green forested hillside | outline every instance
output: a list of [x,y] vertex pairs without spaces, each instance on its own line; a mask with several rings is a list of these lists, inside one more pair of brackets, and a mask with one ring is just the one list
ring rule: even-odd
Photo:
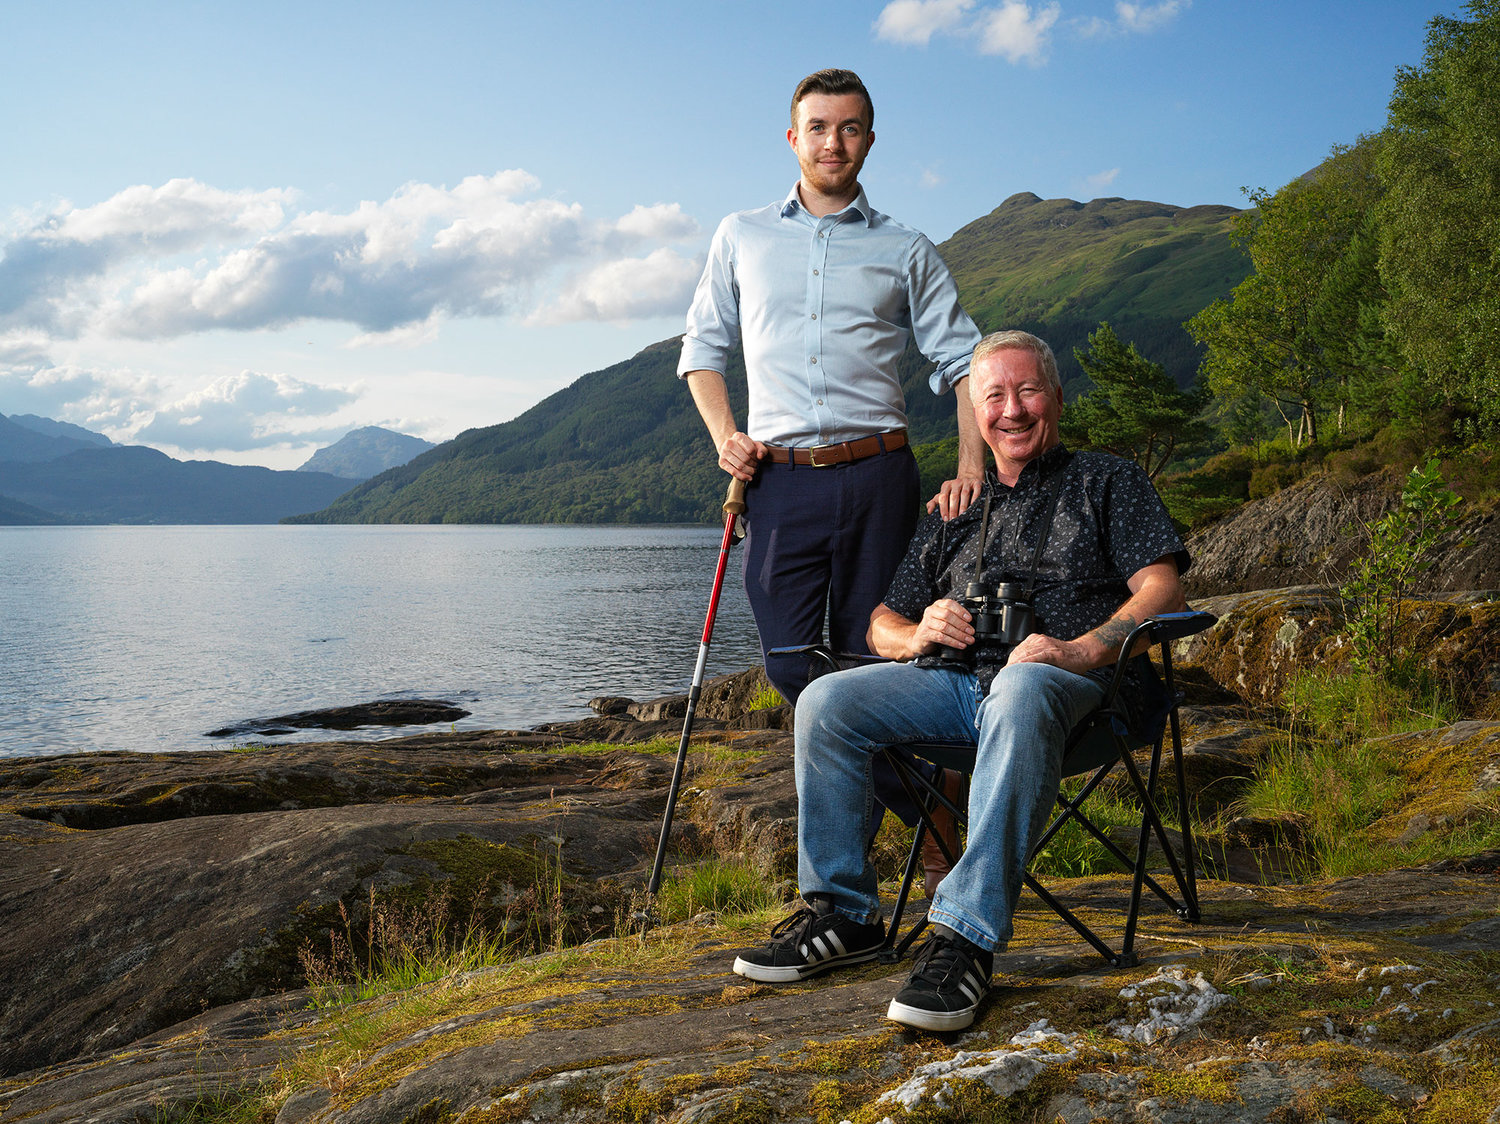
[[[629,360],[584,376],[509,423],[466,432],[400,468],[376,476],[300,522],[718,522],[725,480],[687,390],[674,374],[680,346],[675,338],[650,346]],[[1003,327],[1030,327],[1053,343],[1067,379],[1079,372],[1071,353],[1104,318],[1183,384],[1191,379],[1200,358],[1182,322],[1228,292],[1249,273],[1248,260],[1228,240],[1235,209],[1224,207],[1177,208],[1114,198],[1083,204],[1022,194],[961,230],[939,248],[959,283],[961,300],[984,332]],[[953,398],[933,396],[925,384],[929,365],[911,349],[901,360],[912,438],[918,444],[940,441],[955,433]],[[744,373],[738,358],[727,376],[736,411],[744,417]]]
[[1054,347],[1068,388],[1083,375],[1073,358],[1073,348],[1085,346],[1087,335],[1106,320],[1184,386],[1193,379],[1201,356],[1182,323],[1243,280],[1251,268],[1247,255],[1229,240],[1239,210],[1223,206],[1177,208],[1150,202],[1110,198],[1081,203],[1066,199],[1042,200],[1027,192],[1010,197],[992,213],[962,228],[940,248],[958,283],[965,307],[984,331],[1016,326],[1033,329]]

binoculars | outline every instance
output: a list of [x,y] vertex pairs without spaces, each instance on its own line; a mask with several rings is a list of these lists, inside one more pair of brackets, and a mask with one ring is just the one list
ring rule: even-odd
[[991,641],[1009,646],[1018,644],[1035,630],[1035,609],[1021,584],[1014,582],[1002,582],[992,587],[978,581],[970,581],[961,604],[972,616],[977,640]]

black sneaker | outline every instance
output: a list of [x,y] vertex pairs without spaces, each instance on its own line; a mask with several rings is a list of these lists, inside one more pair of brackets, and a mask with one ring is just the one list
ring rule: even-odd
[[994,954],[955,934],[935,931],[919,950],[913,970],[906,985],[891,1002],[886,1018],[911,1027],[938,1032],[963,1029],[972,1024],[978,1007],[989,991]]
[[753,980],[776,983],[797,982],[833,968],[864,962],[876,957],[884,941],[885,931],[883,919],[871,924],[859,923],[834,911],[830,903],[821,900],[805,906],[776,925],[771,932],[771,941],[765,948],[748,952],[736,959],[733,968],[736,973]]

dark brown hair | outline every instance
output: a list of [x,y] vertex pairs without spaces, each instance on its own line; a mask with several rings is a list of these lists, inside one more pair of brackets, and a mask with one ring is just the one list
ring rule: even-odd
[[858,75],[854,71],[839,69],[824,69],[807,76],[798,85],[791,101],[791,126],[796,129],[798,106],[803,99],[812,94],[835,95],[856,94],[863,98],[866,106],[866,130],[872,130],[874,113],[872,99]]

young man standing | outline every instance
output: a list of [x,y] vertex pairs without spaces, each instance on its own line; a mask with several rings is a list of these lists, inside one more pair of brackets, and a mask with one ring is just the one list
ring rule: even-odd
[[[927,505],[949,519],[970,504],[982,484],[984,447],[974,425],[966,384],[970,354],[980,335],[958,303],[954,281],[928,238],[871,208],[858,177],[874,141],[873,106],[862,81],[850,70],[824,70],[803,79],[794,95],[787,139],[798,160],[800,177],[784,201],[731,215],[719,225],[688,317],[678,374],[687,381],[726,471],[749,483],[744,580],[764,651],[825,640],[837,650],[863,652],[870,611],[878,604],[915,525],[920,501],[918,467],[907,443],[905,403],[896,362],[910,339],[938,366],[930,379],[934,392],[955,391],[960,437],[958,472]],[[734,345],[743,344],[749,389],[749,417],[741,430],[730,406],[724,374]],[[766,676],[793,703],[807,683],[806,660],[767,657]]]

